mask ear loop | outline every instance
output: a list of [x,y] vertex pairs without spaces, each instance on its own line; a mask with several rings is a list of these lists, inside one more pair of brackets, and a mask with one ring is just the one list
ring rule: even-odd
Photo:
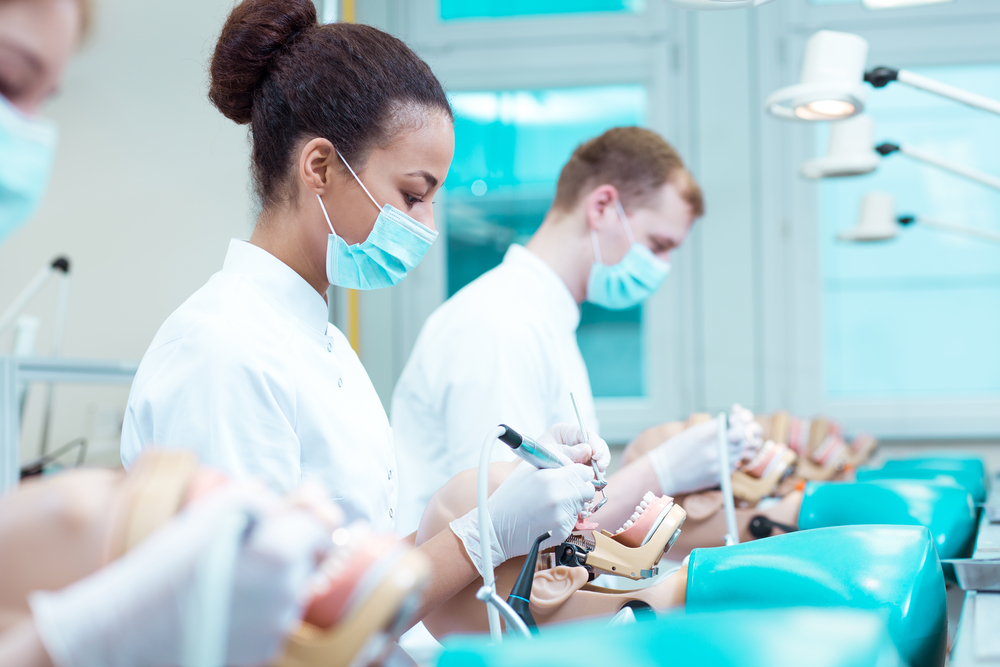
[[316,195],[321,207],[324,217],[328,224],[330,230],[332,234],[337,235],[333,227],[322,199],[318,193]]
[[381,211],[382,207],[377,202],[346,160],[338,150],[337,153],[340,158],[355,179],[369,197],[378,210]]
[[620,199],[615,199],[615,205],[618,213],[625,230],[630,246],[636,243],[626,215],[622,206]]
[[603,264],[600,251],[599,244],[595,230],[591,230],[591,235],[595,257],[595,261],[599,264]]

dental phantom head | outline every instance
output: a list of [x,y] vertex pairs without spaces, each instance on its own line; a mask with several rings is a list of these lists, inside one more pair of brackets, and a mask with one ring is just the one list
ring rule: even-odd
[[656,497],[650,491],[643,498],[629,519],[614,533],[598,529],[574,533],[562,544],[555,548],[553,555],[556,564],[567,566],[577,566],[587,568],[589,581],[601,573],[625,577],[635,580],[650,578],[658,573],[657,565],[664,554],[673,544],[680,533],[680,528],[686,517],[686,511],[667,496]]
[[[23,483],[0,500],[0,613],[0,632],[31,616],[27,595],[36,590],[58,590],[90,575],[130,550],[173,518],[183,507],[230,483],[226,475],[199,465],[195,456],[183,450],[148,450],[141,455],[130,472],[86,468]],[[356,659],[367,665],[389,641],[399,635],[417,605],[419,596],[429,579],[429,565],[421,554],[401,546],[392,536],[377,536],[360,524],[336,530],[333,547],[312,590],[305,593],[310,600],[303,622],[289,635],[279,667],[346,666]]]
[[[664,552],[674,540],[685,517],[684,510],[669,497],[645,496],[625,524],[613,532],[597,529],[576,532],[562,544],[539,555],[536,561],[530,563],[523,557],[513,558],[495,567],[496,588],[501,598],[507,598],[523,569],[532,574],[529,609],[537,626],[597,616],[612,617],[627,605],[663,611],[683,604],[686,587],[684,570],[648,582],[647,586],[632,590],[613,590],[596,585],[594,578],[601,573],[633,579],[648,577],[655,571]],[[424,513],[416,538],[417,546],[448,528],[449,523],[476,506],[476,469],[457,474],[433,496]],[[424,618],[424,625],[439,639],[452,633],[485,632],[488,626],[485,606],[475,596],[483,582],[478,579]],[[489,490],[493,492],[517,464],[495,463],[489,469]]]
[[742,462],[732,474],[731,482],[734,499],[742,506],[755,506],[765,497],[775,495],[782,481],[792,473],[797,459],[796,455],[788,446],[767,440],[749,460]]

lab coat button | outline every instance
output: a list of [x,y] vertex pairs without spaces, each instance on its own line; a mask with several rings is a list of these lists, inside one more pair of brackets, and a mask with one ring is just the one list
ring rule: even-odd
[[391,468],[388,472],[388,479],[391,480],[392,478],[392,472]]
[[328,352],[332,352],[332,343],[329,343],[328,341],[327,348]]
[[391,518],[393,518],[393,511],[390,507],[389,512],[390,519]]
[[343,380],[342,378],[338,378],[338,387],[342,387],[343,385]]

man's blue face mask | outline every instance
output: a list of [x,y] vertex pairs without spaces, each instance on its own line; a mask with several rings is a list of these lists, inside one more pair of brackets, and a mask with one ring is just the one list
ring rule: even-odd
[[54,161],[57,139],[56,124],[50,120],[25,116],[0,94],[0,243],[29,220],[38,208],[47,187]]
[[349,246],[334,230],[321,197],[316,194],[331,232],[328,238],[326,270],[328,280],[331,284],[353,289],[365,290],[389,287],[398,284],[409,271],[416,267],[439,234],[430,229],[391,205],[380,206],[338,150],[338,155],[359,184],[379,210],[375,225],[364,242]]
[[587,288],[587,301],[611,310],[624,310],[638,305],[655,292],[665,279],[670,269],[670,264],[658,258],[645,246],[635,241],[620,201],[616,199],[615,206],[630,243],[630,248],[621,261],[611,266],[602,263],[599,242],[595,231],[591,230],[595,261],[591,268]]

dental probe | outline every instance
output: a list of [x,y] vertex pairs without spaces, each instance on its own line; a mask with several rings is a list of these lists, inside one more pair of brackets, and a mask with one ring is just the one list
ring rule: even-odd
[[[593,454],[593,449],[590,442],[589,433],[585,425],[579,408],[573,392],[570,392],[570,397],[578,422],[579,427],[585,439],[585,443],[590,446]],[[598,490],[603,491],[607,484],[606,480],[600,471],[596,460],[592,455],[591,463],[595,476],[594,486]],[[602,499],[601,506],[607,501],[606,493],[603,501]]]

